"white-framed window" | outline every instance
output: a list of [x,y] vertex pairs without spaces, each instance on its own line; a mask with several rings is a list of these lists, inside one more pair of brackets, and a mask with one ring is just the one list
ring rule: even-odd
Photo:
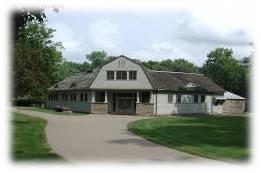
[[198,95],[194,95],[194,103],[198,103]]
[[87,102],[88,100],[88,94],[86,92],[84,95],[84,101]]
[[168,93],[168,103],[173,103],[173,93]]
[[114,71],[107,71],[107,80],[114,80]]
[[177,103],[181,103],[181,94],[177,94],[176,97],[176,101]]
[[129,71],[129,80],[136,80],[137,78],[137,71]]
[[205,95],[201,95],[201,103],[204,103],[205,101]]
[[83,102],[84,100],[84,94],[82,92],[80,95],[80,101]]
[[149,92],[143,91],[145,92],[140,92],[140,95],[141,103],[149,103],[150,99],[150,92]]
[[117,71],[116,75],[116,79],[119,80],[127,80],[127,71]]
[[95,96],[95,101],[98,102],[104,102],[105,100],[105,92],[103,91],[96,91]]

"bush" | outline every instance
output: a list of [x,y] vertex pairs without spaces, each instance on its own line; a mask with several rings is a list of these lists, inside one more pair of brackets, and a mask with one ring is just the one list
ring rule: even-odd
[[41,106],[43,102],[44,101],[30,98],[18,98],[13,100],[12,101],[12,105],[15,106]]

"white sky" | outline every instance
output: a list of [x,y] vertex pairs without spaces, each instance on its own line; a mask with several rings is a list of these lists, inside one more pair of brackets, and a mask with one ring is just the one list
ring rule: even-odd
[[250,55],[251,49],[249,46],[251,30],[251,24],[246,15],[241,15],[242,11],[233,10],[233,13],[228,9],[213,8],[207,7],[211,9],[197,8],[177,8],[170,10],[152,10],[148,11],[134,10],[125,11],[113,10],[101,11],[103,10],[73,10],[65,8],[61,9],[59,13],[48,11],[48,20],[47,25],[56,29],[55,38],[57,41],[61,41],[65,49],[62,51],[65,59],[70,61],[81,62],[86,60],[85,55],[96,50],[104,50],[110,55],[117,56],[123,54],[131,58],[136,58],[142,60],[155,60],[184,58],[198,65],[202,65],[206,58],[206,54],[211,50],[219,46],[232,48],[234,52],[234,56],[238,59]]

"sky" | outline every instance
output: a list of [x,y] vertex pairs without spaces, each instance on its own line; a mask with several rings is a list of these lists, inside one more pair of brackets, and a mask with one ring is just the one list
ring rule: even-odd
[[108,55],[115,56],[124,55],[130,58],[140,59],[144,61],[183,58],[200,66],[205,62],[207,53],[218,47],[232,48],[235,58],[239,59],[251,54],[252,48],[248,45],[251,40],[251,26],[247,17],[237,15],[241,12],[226,10],[217,10],[213,8],[212,10],[188,9],[179,9],[162,11],[158,10],[153,11],[111,11],[75,10],[63,8],[57,14],[50,10],[47,13],[47,26],[57,30],[54,35],[56,41],[61,41],[64,48],[62,51],[64,59],[69,61],[80,62],[86,61],[86,54],[99,50],[104,50]]

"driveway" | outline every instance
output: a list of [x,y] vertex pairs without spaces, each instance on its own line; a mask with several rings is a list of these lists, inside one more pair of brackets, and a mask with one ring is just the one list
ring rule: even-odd
[[197,162],[219,162],[216,161],[192,155],[152,143],[127,131],[127,125],[129,122],[150,117],[131,116],[123,115],[92,115],[70,116],[56,115],[45,113],[19,109],[14,109],[17,112],[46,119],[48,122],[46,129],[47,140],[49,144],[54,151],[55,152],[71,162],[92,161],[113,161],[130,162],[153,161]]

